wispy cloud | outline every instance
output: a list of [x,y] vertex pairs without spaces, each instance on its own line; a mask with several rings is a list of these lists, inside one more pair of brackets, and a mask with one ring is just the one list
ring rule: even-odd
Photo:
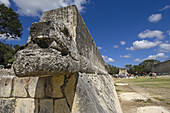
[[44,1],[40,0],[13,0],[13,1],[16,5],[18,7],[18,11],[21,15],[32,16],[41,16],[41,12],[49,10],[58,8],[63,7],[70,5],[71,5],[75,4],[80,12],[84,11],[85,7],[84,8],[84,4],[87,4],[88,2],[88,0],[42,0]]
[[119,46],[118,45],[114,45],[113,48],[119,48]]
[[170,52],[170,44],[164,43],[165,44],[160,44],[159,47],[160,47],[159,50],[161,52]]
[[2,4],[2,3],[6,5],[4,6],[10,7],[11,4],[10,4],[9,0],[0,0],[0,4]]
[[110,58],[107,56],[102,55],[103,58],[106,63],[114,62],[115,60],[111,58]]
[[152,31],[148,29],[146,29],[146,30],[138,34],[139,37],[143,39],[146,38],[152,38],[156,37],[158,39],[163,39],[164,37],[163,32],[159,30],[154,30]]
[[170,5],[167,5],[163,8],[159,10],[162,11],[163,11],[170,8]]
[[154,22],[155,23],[161,20],[162,18],[162,14],[153,14],[147,19],[151,22]]
[[127,43],[124,41],[120,41],[121,46],[122,45],[125,45]]
[[103,49],[101,48],[103,47],[98,47],[99,50]]
[[133,42],[133,46],[132,46],[128,49],[132,51],[137,50],[148,49],[156,46],[162,43],[160,42],[162,41],[158,41],[152,42],[145,40],[141,40],[143,41],[137,41]]
[[128,54],[123,56],[121,55],[119,56],[122,58],[131,58],[131,54]]
[[167,59],[169,57],[167,56],[163,53],[159,53],[155,55],[150,55],[146,58],[142,59],[137,58],[133,61],[137,62],[141,62],[148,59],[161,60]]

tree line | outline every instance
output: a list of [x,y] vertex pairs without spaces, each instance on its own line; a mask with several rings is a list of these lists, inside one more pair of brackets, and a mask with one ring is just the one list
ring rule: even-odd
[[[142,61],[144,62],[139,63],[139,65],[126,64],[125,67],[127,70],[129,74],[135,74],[136,72],[140,74],[143,74],[143,72],[146,73],[148,73],[152,71],[152,65],[159,63],[161,62],[158,60],[151,59],[147,59],[147,60]],[[109,74],[113,75],[114,74],[118,74],[119,72],[119,68],[115,66],[109,65],[108,63]]]

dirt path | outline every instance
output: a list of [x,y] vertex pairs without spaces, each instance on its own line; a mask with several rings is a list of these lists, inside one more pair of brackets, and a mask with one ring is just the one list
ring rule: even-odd
[[[170,113],[170,89],[169,89],[165,87],[160,87],[156,88],[150,87],[145,86],[145,83],[140,86],[140,83],[136,83],[123,81],[123,83],[121,83],[121,79],[120,81],[116,82],[116,90],[118,94],[121,105],[123,112],[124,113]],[[155,84],[155,83],[156,82],[152,83]]]

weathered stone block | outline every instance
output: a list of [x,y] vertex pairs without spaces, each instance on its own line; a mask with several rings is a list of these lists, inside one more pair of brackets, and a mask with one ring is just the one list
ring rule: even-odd
[[0,77],[0,97],[10,97],[11,92],[12,84],[13,77]]
[[66,95],[65,99],[66,98],[71,109],[73,102],[76,88],[77,83],[76,85],[78,79],[78,75],[76,74],[70,74],[68,77],[64,87],[63,86],[65,97]]
[[70,110],[67,104],[65,99],[57,99],[56,101],[55,99],[54,112],[55,113],[70,113]]
[[14,107],[15,103],[15,99],[13,98],[7,98],[9,99],[5,98],[0,98],[0,113],[13,113],[14,112],[14,108],[15,106]]
[[53,113],[53,99],[40,99],[40,113]]
[[28,98],[22,99],[24,98],[20,99],[18,99],[20,98],[16,99],[16,102],[15,113],[38,113],[38,100],[34,99],[30,99]]
[[15,97],[27,97],[27,88],[29,87],[27,87],[29,80],[30,79],[26,77],[24,78],[20,78],[16,77],[15,76],[14,81],[13,85],[14,83],[12,95]]
[[59,75],[61,76],[57,76],[49,77],[48,76],[47,81],[46,85],[47,83],[46,91],[46,95],[50,97],[58,98],[62,98],[63,96],[61,89],[61,87],[64,83],[64,75]]
[[45,79],[47,78],[42,77],[38,78],[40,77],[31,77],[28,84],[28,92],[31,97],[39,98],[43,98],[44,96],[44,95],[45,89],[44,91],[45,87]]

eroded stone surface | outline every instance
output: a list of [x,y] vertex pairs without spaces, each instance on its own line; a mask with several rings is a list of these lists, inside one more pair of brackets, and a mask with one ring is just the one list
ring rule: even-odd
[[57,99],[56,101],[55,99],[54,112],[55,113],[71,113],[69,108],[67,104],[65,99]]
[[11,93],[12,83],[13,77],[0,77],[0,97],[10,97]]
[[53,113],[53,99],[41,99],[40,102],[40,113]]
[[83,74],[79,73],[79,79],[78,81],[73,104],[72,112],[79,113],[122,113],[119,102],[117,99],[117,94],[116,96],[114,91],[115,91],[113,82],[112,81],[112,77],[109,75],[94,75],[96,74],[91,75]]
[[5,98],[0,98],[0,113],[13,113],[15,109],[15,99],[13,98],[7,98],[9,99]]
[[44,91],[45,87],[45,79],[47,78],[42,77],[38,78],[40,77],[31,77],[28,84],[28,92],[30,97],[40,98],[44,98],[44,97],[45,89]]
[[28,86],[29,78],[25,77],[26,78],[19,78],[15,77],[14,80],[14,81],[13,85],[14,83],[12,95],[15,97],[27,97],[28,96],[27,93]]
[[30,99],[27,98],[23,99],[16,99],[16,102],[15,113],[38,113],[38,101],[35,99]]

